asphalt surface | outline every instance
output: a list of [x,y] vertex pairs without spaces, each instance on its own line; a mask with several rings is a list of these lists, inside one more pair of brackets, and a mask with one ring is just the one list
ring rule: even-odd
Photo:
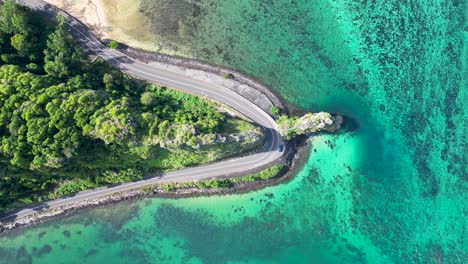
[[259,151],[254,154],[233,159],[225,160],[212,164],[163,173],[150,175],[144,180],[122,184],[117,186],[101,188],[80,192],[73,196],[47,202],[43,204],[21,210],[9,215],[0,218],[1,221],[24,217],[46,208],[54,208],[81,201],[130,190],[157,183],[179,182],[218,178],[245,173],[246,174],[257,169],[266,167],[281,157],[284,153],[277,150],[278,146],[283,143],[275,120],[267,113],[250,101],[226,87],[205,81],[196,80],[180,73],[174,72],[138,61],[116,50],[108,48],[92,35],[84,25],[66,13],[51,6],[40,0],[17,0],[18,3],[43,12],[47,16],[54,17],[58,14],[63,16],[70,32],[96,54],[124,72],[134,77],[158,84],[164,85],[193,94],[207,97],[231,107],[262,127],[266,136],[265,144]]

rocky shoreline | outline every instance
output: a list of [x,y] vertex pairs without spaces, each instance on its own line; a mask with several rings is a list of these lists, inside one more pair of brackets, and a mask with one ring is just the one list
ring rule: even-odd
[[300,137],[289,142],[287,148],[287,152],[282,160],[286,165],[284,170],[276,177],[271,179],[237,183],[233,186],[228,188],[222,188],[204,189],[194,188],[178,189],[174,191],[167,191],[161,186],[155,188],[152,192],[148,192],[141,188],[128,191],[86,200],[71,204],[58,208],[41,210],[34,214],[26,217],[15,219],[10,221],[0,222],[0,233],[8,232],[17,228],[41,223],[49,220],[78,212],[82,210],[96,208],[114,204],[126,201],[154,197],[171,198],[175,199],[180,198],[234,194],[245,193],[250,191],[257,190],[288,181],[292,179],[308,157],[309,144],[307,142],[307,137]]

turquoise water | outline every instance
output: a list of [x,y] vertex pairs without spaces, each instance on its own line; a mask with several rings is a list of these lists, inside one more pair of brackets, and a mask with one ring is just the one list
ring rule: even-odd
[[[31,259],[36,263],[230,263],[468,263],[467,217],[468,181],[466,146],[467,58],[466,3],[457,1],[281,1],[259,0],[227,1],[177,1],[177,11],[171,11],[170,2],[162,0],[141,2],[142,9],[151,11],[150,21],[158,38],[155,45],[163,45],[177,54],[203,59],[244,71],[269,84],[291,103],[307,111],[325,110],[342,112],[356,121],[358,128],[353,132],[313,137],[309,159],[296,177],[289,182],[251,193],[218,197],[171,200],[167,199],[149,199],[88,211],[13,232],[0,237],[0,263],[28,263]],[[161,10],[150,6],[170,7]]]

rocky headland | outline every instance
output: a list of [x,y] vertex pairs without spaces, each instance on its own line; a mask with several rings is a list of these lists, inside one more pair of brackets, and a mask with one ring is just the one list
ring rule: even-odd
[[309,135],[320,132],[329,132],[333,133],[339,130],[343,122],[343,116],[339,114],[333,115],[329,113],[325,112],[321,112],[317,113],[307,113],[301,117],[289,117],[285,115],[278,118],[279,132],[287,139],[291,139],[299,135]]

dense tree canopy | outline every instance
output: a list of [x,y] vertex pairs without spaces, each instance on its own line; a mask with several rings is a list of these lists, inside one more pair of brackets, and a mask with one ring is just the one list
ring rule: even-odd
[[6,1],[2,7],[0,18],[0,42],[1,46],[0,50],[3,63],[12,63],[19,64],[24,66],[30,63],[39,64],[43,63],[43,51],[45,47],[47,35],[42,33],[49,30],[49,24],[44,21],[41,17],[27,8],[16,4],[11,1]]
[[[157,165],[146,167],[148,157],[154,159],[163,152],[161,147],[181,148],[196,144],[197,136],[215,132],[224,119],[211,102],[182,93],[133,80],[99,60],[91,63],[64,29],[63,19],[59,17],[57,23],[48,22],[28,9],[7,1],[1,6],[0,15],[0,205],[0,210],[20,200],[23,204],[39,199],[42,191],[49,190],[59,183],[65,182],[56,194],[61,195],[96,184],[121,182],[140,177],[148,169],[154,169]],[[79,177],[79,185],[69,183]]]
[[45,61],[44,70],[51,76],[61,79],[66,78],[78,73],[82,62],[82,58],[79,51],[65,32],[64,25],[64,18],[59,16],[57,19],[58,23],[54,32],[49,35],[46,47],[44,51],[45,56],[44,61]]

